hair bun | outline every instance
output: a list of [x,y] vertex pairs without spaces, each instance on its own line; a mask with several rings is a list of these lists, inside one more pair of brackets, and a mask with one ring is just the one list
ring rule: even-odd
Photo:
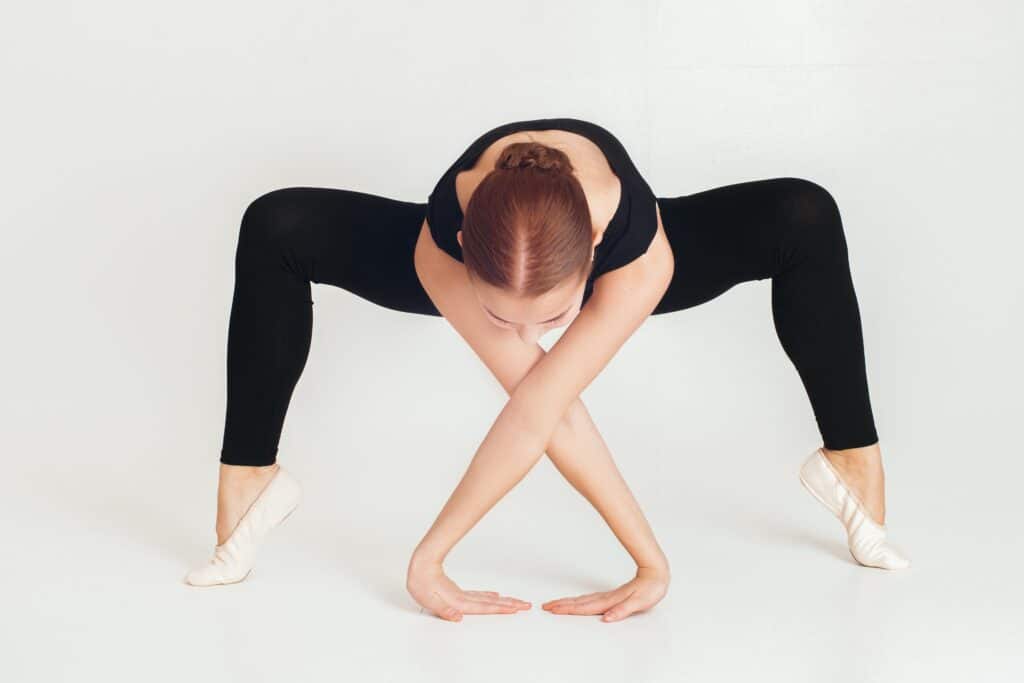
[[573,168],[568,156],[562,151],[540,143],[532,142],[519,142],[510,144],[504,148],[495,164],[495,169],[506,170],[535,169],[543,172],[554,173],[570,173]]

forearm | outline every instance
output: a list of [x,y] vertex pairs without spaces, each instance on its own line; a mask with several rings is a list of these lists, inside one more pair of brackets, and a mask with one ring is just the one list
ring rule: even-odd
[[459,483],[414,552],[414,562],[441,563],[454,545],[510,490],[521,480],[544,454],[544,442],[526,428],[526,424],[516,414],[510,414],[513,404],[508,401],[489,430]]
[[[581,400],[577,398],[556,428],[545,450],[558,470],[597,510],[638,566],[668,570],[667,560],[638,504],[618,470],[607,447]],[[520,459],[487,454],[517,454],[516,446],[522,443],[523,431],[501,431],[503,424],[513,421],[497,419],[484,441],[494,438],[494,450],[480,448],[462,479],[417,548],[415,554],[416,560],[428,563],[440,563],[448,553],[491,507],[523,478],[545,452],[537,449],[535,457]]]
[[570,484],[592,504],[639,567],[646,567],[668,571],[668,561],[639,505],[615,464],[611,454],[581,399],[577,398],[555,432],[546,449],[549,458]]
[[[452,547],[512,488],[519,482],[544,454],[581,393],[646,316],[639,313],[653,307],[631,308],[610,293],[607,300],[582,312],[549,352],[542,355],[510,392],[510,396],[474,455],[467,470],[414,553],[414,559],[430,563],[442,563]],[[624,484],[617,472],[598,480],[606,487],[618,487],[619,493],[610,502],[593,492],[601,489],[591,488],[594,499],[602,502],[602,514],[630,539],[630,550],[647,561],[652,559],[648,550],[632,541],[645,530],[650,533],[645,521],[637,525],[634,518],[639,511],[631,495],[623,495]],[[632,314],[623,321],[615,317],[622,309]],[[634,519],[632,524],[622,522]],[[636,508],[631,515],[630,506]]]

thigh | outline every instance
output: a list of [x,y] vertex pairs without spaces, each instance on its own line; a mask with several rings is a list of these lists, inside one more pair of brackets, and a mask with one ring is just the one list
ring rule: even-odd
[[666,313],[692,307],[713,299],[741,282],[771,278],[780,265],[782,241],[788,225],[787,214],[791,212],[791,200],[806,181],[794,178],[773,178],[723,186],[684,196],[657,198],[665,230],[675,257],[675,272],[671,284],[653,314]]
[[345,189],[306,187],[290,187],[272,191],[255,200],[249,210],[259,206],[282,252],[287,267],[311,282],[337,286],[383,307],[403,312],[441,316],[418,280],[413,258],[416,241],[425,216],[426,204],[402,201],[377,195]]

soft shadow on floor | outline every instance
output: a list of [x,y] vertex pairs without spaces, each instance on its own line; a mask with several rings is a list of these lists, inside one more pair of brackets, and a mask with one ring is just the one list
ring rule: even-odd
[[[83,466],[65,465],[58,471],[23,472],[28,487],[47,492],[46,501],[56,509],[58,515],[126,540],[126,545],[145,549],[147,553],[155,552],[174,566],[173,571],[182,570],[209,555],[216,541],[214,525],[216,510],[216,469],[212,470],[212,485],[206,486],[198,493],[195,489],[185,490],[185,478],[161,478],[168,473],[159,470],[138,468],[127,473],[123,467],[91,462]],[[209,519],[208,534],[196,534],[175,510],[184,506],[194,506],[204,512]]]
[[311,563],[336,571],[356,583],[369,594],[374,596],[382,603],[407,612],[418,612],[419,608],[405,589],[406,573],[409,557],[400,541],[375,529],[362,528],[351,520],[337,519],[304,520],[301,542]]
[[[836,522],[833,537],[825,537],[804,527],[799,519],[790,519],[783,516],[780,512],[772,510],[766,512],[764,507],[747,506],[738,500],[730,500],[716,493],[715,502],[715,510],[706,516],[707,521],[734,536],[762,543],[809,547],[821,553],[830,555],[845,564],[859,566],[849,552],[842,527]],[[821,515],[827,514],[822,510]]]

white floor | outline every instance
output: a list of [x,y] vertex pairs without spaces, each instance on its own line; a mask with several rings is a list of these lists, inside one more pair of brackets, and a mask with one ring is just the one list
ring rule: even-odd
[[606,681],[752,680],[767,681],[1019,681],[1024,673],[1020,629],[1024,605],[1019,520],[995,513],[999,494],[1014,495],[1016,485],[994,479],[991,498],[964,501],[953,472],[939,470],[928,480],[914,478],[913,467],[893,456],[890,468],[890,532],[913,556],[915,567],[897,574],[855,566],[842,543],[840,527],[801,489],[794,475],[800,453],[742,455],[751,476],[731,489],[717,479],[739,465],[739,454],[708,448],[690,479],[657,475],[665,458],[685,456],[652,450],[647,460],[624,467],[674,565],[671,593],[654,610],[611,625],[592,617],[553,616],[538,607],[551,598],[612,587],[629,576],[629,561],[594,513],[564,484],[546,458],[450,556],[448,570],[462,586],[496,590],[533,601],[533,611],[507,616],[469,616],[457,625],[420,613],[403,589],[407,555],[447,493],[430,487],[430,468],[412,465],[394,486],[395,467],[364,454],[357,483],[338,465],[295,456],[291,468],[305,481],[307,501],[271,538],[252,576],[240,585],[205,589],[187,588],[179,579],[190,564],[204,558],[212,541],[213,465],[141,472],[131,463],[74,466],[32,463],[7,474],[7,503],[28,524],[5,524],[2,680],[199,681]]

